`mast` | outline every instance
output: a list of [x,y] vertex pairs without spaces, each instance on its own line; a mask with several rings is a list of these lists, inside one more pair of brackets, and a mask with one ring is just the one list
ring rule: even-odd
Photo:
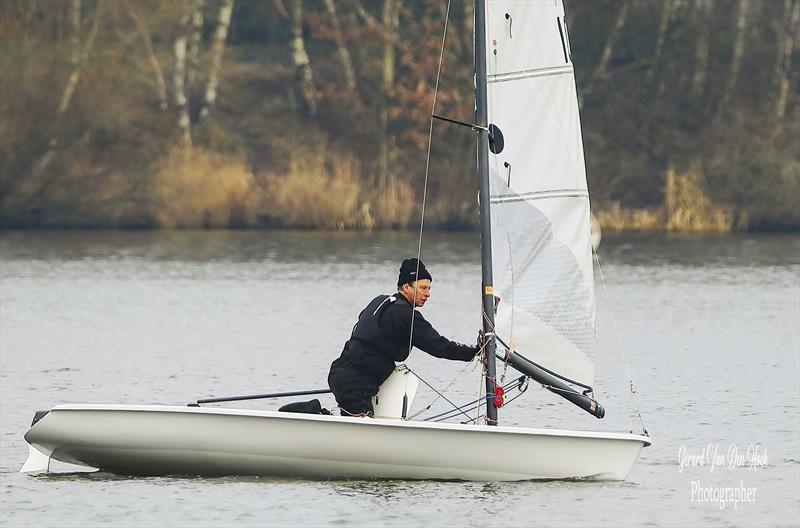
[[492,268],[490,208],[489,167],[488,153],[489,147],[487,105],[486,31],[486,0],[475,0],[474,5],[475,84],[476,104],[476,123],[478,127],[477,156],[478,166],[479,208],[481,233],[482,281],[482,318],[483,330],[486,336],[485,350],[486,416],[488,425],[496,425],[498,417],[497,408],[494,403],[496,368],[495,369],[494,303]]

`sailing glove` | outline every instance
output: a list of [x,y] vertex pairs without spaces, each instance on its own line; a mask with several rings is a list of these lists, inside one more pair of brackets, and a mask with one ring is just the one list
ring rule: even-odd
[[485,344],[485,335],[483,330],[481,329],[478,333],[477,342],[476,346],[477,348],[475,356],[477,357],[478,356],[483,352]]

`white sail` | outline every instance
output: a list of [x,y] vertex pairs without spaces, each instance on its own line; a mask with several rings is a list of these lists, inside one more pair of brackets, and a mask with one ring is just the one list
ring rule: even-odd
[[495,295],[500,298],[495,322],[497,334],[514,348],[542,365],[578,381],[591,384],[593,380],[593,357],[596,344],[595,306],[590,235],[590,210],[575,81],[562,0],[487,0],[487,63],[489,124],[499,128],[503,145],[499,149],[500,135],[494,130],[489,162],[490,169],[492,252]]

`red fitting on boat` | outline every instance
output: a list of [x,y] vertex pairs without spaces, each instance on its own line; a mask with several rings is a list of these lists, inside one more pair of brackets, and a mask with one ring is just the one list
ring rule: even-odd
[[502,386],[495,386],[495,397],[493,401],[495,408],[499,408],[503,405],[504,401],[503,397],[504,395],[504,390]]

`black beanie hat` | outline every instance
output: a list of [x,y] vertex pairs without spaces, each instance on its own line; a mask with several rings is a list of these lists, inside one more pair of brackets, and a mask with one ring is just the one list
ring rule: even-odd
[[[415,258],[404,259],[399,269],[398,288],[404,284],[424,279],[432,280],[432,276],[428,271],[422,261]],[[417,262],[420,269],[417,270]]]

